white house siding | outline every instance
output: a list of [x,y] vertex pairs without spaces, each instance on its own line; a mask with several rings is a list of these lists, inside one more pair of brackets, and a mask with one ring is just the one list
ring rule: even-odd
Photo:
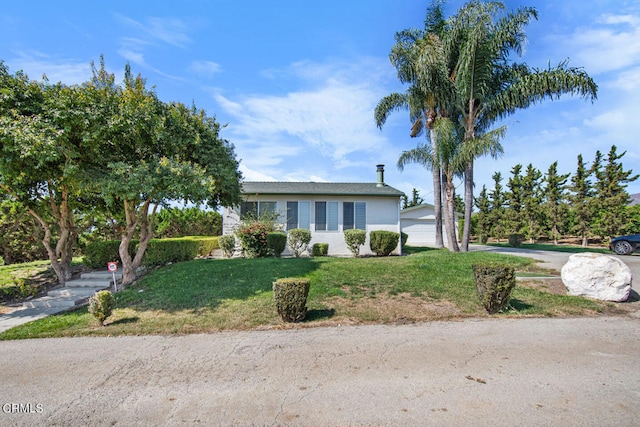
[[[433,205],[428,204],[425,204],[402,210],[401,213],[401,227],[403,232],[407,234],[407,244],[413,246],[434,246],[436,241],[436,235],[435,214]],[[443,226],[443,234],[444,244],[446,245],[448,240]],[[456,230],[457,228],[457,219],[456,221]]]
[[[341,196],[303,195],[270,195],[266,194],[259,197],[249,196],[244,199],[250,202],[255,201],[276,202],[280,221],[284,229],[287,219],[287,202],[295,201],[299,202],[310,201],[310,230],[312,234],[312,238],[309,248],[309,252],[314,243],[329,243],[329,255],[339,256],[352,255],[344,241],[343,212],[343,202],[366,202],[366,223],[367,239],[360,253],[364,255],[372,254],[369,245],[369,233],[374,230],[385,230],[400,233],[400,201],[399,197]],[[338,229],[334,231],[316,231],[315,201],[322,202],[338,202]],[[233,210],[226,208],[223,214],[223,234],[231,234],[239,221],[239,207]],[[288,250],[283,254],[288,255]]]

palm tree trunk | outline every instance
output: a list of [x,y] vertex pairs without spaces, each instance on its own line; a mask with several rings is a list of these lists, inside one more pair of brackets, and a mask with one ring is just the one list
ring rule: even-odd
[[455,188],[451,179],[448,176],[444,183],[445,203],[444,202],[445,220],[445,226],[447,237],[447,247],[452,252],[459,252],[460,250],[457,240],[455,229]]
[[471,217],[473,201],[473,160],[470,160],[466,166],[464,172],[464,205],[465,203],[463,232],[461,246],[461,252],[468,252],[470,236]]
[[[434,210],[436,231],[435,229],[436,237],[435,247],[439,248],[444,248],[442,224],[443,224],[442,209],[442,182],[440,176],[440,168],[433,165],[432,172],[434,195]],[[431,129],[430,132],[430,138],[436,159],[438,156],[438,148],[437,133]]]

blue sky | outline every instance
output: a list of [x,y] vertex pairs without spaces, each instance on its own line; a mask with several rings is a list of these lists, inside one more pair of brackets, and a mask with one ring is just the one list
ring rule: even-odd
[[[222,136],[234,144],[245,180],[357,182],[375,181],[377,163],[386,164],[385,182],[407,193],[416,187],[428,202],[433,199],[429,172],[416,164],[399,171],[395,165],[400,153],[424,141],[410,138],[408,112],[394,112],[381,131],[374,125],[373,110],[379,99],[392,92],[404,91],[388,59],[395,32],[410,27],[421,28],[429,1],[403,0],[325,0],[321,2],[234,0],[130,1],[112,0],[98,5],[84,1],[33,1],[26,6],[14,1],[3,5],[0,17],[0,57],[12,71],[23,70],[34,80],[46,74],[51,82],[79,83],[90,78],[90,64],[104,54],[107,68],[119,77],[128,61],[134,72],[142,74],[163,100],[194,104],[227,125]],[[556,159],[561,172],[574,172],[578,153],[591,163],[597,149],[606,154],[614,143],[620,152],[625,151],[624,167],[640,173],[640,135],[636,129],[640,111],[640,3],[634,0],[581,0],[505,1],[509,11],[525,5],[538,8],[539,19],[527,27],[528,42],[521,60],[538,69],[568,59],[571,66],[583,67],[600,85],[596,103],[568,97],[520,111],[503,121],[508,128],[503,144],[506,153],[500,158],[476,161],[476,195],[484,183],[490,189],[494,171],[501,171],[506,181],[514,164],[532,164],[544,173]],[[453,14],[464,2],[449,0],[446,14]],[[640,193],[639,181],[628,186],[629,193]]]

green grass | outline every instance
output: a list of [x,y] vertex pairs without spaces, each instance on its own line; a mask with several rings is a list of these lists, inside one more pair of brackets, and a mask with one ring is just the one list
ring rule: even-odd
[[[606,248],[598,247],[589,247],[565,245],[542,244],[538,243],[534,244],[524,243],[519,246],[523,249],[538,250],[571,253],[576,253],[591,252],[608,254],[612,254],[613,252]],[[507,243],[489,243],[486,245],[490,246],[510,248],[511,246]]]
[[[275,279],[287,277],[307,277],[311,279],[307,318],[303,325],[317,325],[397,322],[469,317],[488,316],[478,301],[471,269],[472,264],[483,261],[497,261],[513,265],[518,271],[531,271],[534,265],[530,259],[483,252],[451,253],[446,250],[414,249],[410,256],[377,258],[282,258],[215,260],[197,260],[175,264],[156,270],[132,286],[116,295],[116,309],[103,328],[87,312],[86,308],[59,314],[8,330],[0,334],[0,339],[16,339],[40,337],[140,334],[182,334],[237,329],[290,327],[278,318],[273,299],[272,284]],[[593,314],[603,310],[604,304],[580,298],[554,295],[537,290],[517,287],[514,292],[510,311],[499,316],[560,316]]]
[[32,262],[19,264],[4,265],[0,266],[0,287],[11,286],[14,284],[15,279],[22,278],[28,278],[32,276],[48,272],[50,264],[50,261],[36,261]]

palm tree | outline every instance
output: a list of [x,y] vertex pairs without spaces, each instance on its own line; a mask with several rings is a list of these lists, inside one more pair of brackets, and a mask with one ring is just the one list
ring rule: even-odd
[[[577,95],[595,100],[597,96],[597,85],[582,68],[568,67],[567,61],[543,70],[531,68],[526,64],[511,63],[512,53],[521,54],[525,39],[524,28],[532,19],[537,19],[537,11],[533,8],[522,8],[499,19],[498,15],[505,8],[502,2],[483,2],[475,0],[466,4],[448,21],[443,40],[447,50],[455,53],[455,86],[465,129],[464,138],[465,144],[472,142],[497,121],[533,104],[565,94]],[[468,251],[473,193],[473,158],[467,162],[464,173],[464,185],[465,219],[461,250]]]
[[[447,117],[449,108],[453,103],[453,84],[448,68],[448,63],[444,47],[437,34],[444,26],[442,10],[442,0],[435,0],[427,12],[424,30],[406,30],[396,33],[396,42],[391,51],[390,60],[397,70],[399,81],[411,84],[405,93],[393,93],[383,98],[375,108],[375,119],[378,127],[382,128],[389,114],[400,109],[409,110],[412,123],[410,137],[421,136],[425,131],[429,133],[433,162],[416,161],[431,169],[434,189],[434,205],[436,229],[436,247],[443,248],[442,225],[442,189],[438,148],[438,135],[433,129],[438,118]],[[405,164],[399,160],[399,167]],[[421,150],[420,144],[416,150]]]

